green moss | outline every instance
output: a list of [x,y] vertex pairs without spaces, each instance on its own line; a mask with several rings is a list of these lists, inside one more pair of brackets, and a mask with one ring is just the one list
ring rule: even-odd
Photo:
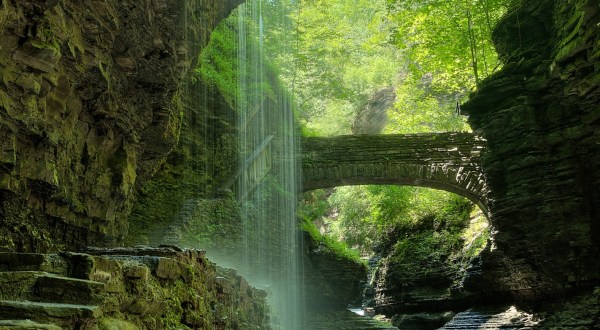
[[200,191],[207,182],[204,174],[185,167],[180,167],[167,163],[153,180],[147,182],[139,191],[138,201],[134,205],[133,210],[129,218],[129,232],[125,242],[127,245],[144,244],[148,244],[148,237],[154,232],[171,224],[187,200],[198,198],[204,194]]
[[0,31],[5,31],[5,29],[8,23],[15,20],[19,19],[23,15],[17,9],[11,6],[9,1],[2,1],[2,10],[0,10]]
[[179,141],[180,136],[182,127],[182,123],[184,114],[184,106],[183,102],[182,91],[180,87],[173,95],[171,99],[170,108],[168,112],[169,114],[169,120],[167,128],[165,132],[165,140],[170,141]]
[[127,321],[120,319],[108,317],[103,317],[98,322],[98,330],[138,330],[139,328],[135,325]]
[[167,301],[167,311],[162,319],[161,318],[162,327],[166,329],[191,329],[186,326],[181,324],[181,316],[183,313],[181,298],[184,293],[183,281],[177,281],[174,287],[169,288],[170,293],[170,297]]
[[[213,32],[208,45],[202,52],[199,58],[198,66],[195,71],[197,79],[201,79],[214,91],[219,91],[231,107],[238,109],[255,105],[260,103],[264,97],[274,100],[276,95],[275,90],[283,90],[281,83],[277,79],[276,68],[268,63],[262,50],[257,42],[257,38],[251,36],[245,37],[246,47],[243,54],[238,54],[238,35],[237,28],[238,20],[237,16],[233,15],[221,23]],[[267,69],[255,67],[260,64],[266,65]],[[245,56],[245,60],[239,61],[238,56]],[[243,62],[243,68],[238,64]],[[253,24],[251,21],[246,24]]]
[[237,50],[233,23],[232,19],[222,22],[213,32],[208,45],[202,52],[199,58],[198,66],[195,70],[197,77],[201,79],[214,90],[219,90],[223,95],[230,106],[234,106],[236,97],[238,93],[237,72]]
[[13,98],[9,96],[6,92],[0,89],[0,105],[10,114],[14,112],[14,106],[15,108],[14,100]]
[[487,220],[479,210],[472,212],[473,206],[466,199],[457,197],[445,204],[435,212],[430,214],[424,214],[415,221],[400,223],[382,239],[377,248],[398,278],[409,279],[418,279],[432,277],[440,277],[458,284],[468,264],[486,245],[489,233]]
[[460,236],[460,232],[444,230],[440,231],[423,231],[409,236],[398,241],[394,246],[390,259],[392,264],[396,266],[394,268],[402,278],[418,278],[430,276],[441,271],[457,271],[458,264],[451,262],[450,257],[462,248],[462,241]]
[[318,229],[309,218],[304,218],[301,223],[301,229],[308,234],[316,247],[317,252],[321,253],[332,254],[341,258],[352,260],[359,263],[365,263],[365,261],[360,258],[359,252],[348,247],[346,243],[338,241],[326,235],[322,235]]
[[45,35],[46,40],[56,44],[62,44],[62,42],[66,42],[71,53],[76,59],[78,54],[84,55],[85,51],[85,47],[82,35],[81,28],[73,22],[63,10],[61,6],[54,6],[52,10],[48,12],[47,19],[48,23],[48,27],[42,27],[42,35]]
[[105,79],[107,83],[108,89],[109,91],[111,88],[111,82],[110,71],[110,67],[107,63],[106,66],[100,59],[98,62],[98,67],[102,75]]
[[229,198],[199,200],[195,203],[194,208],[187,223],[184,228],[185,234],[181,241],[182,246],[206,249],[210,251],[220,251],[220,253],[233,254],[240,253],[235,249],[242,249],[239,245],[241,241],[242,229],[239,206],[232,196],[227,197]]

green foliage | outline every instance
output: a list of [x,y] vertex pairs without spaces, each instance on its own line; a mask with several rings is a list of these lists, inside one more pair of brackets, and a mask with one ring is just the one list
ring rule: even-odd
[[[389,133],[448,131],[463,131],[469,129],[464,118],[455,115],[457,104],[465,101],[467,94],[475,88],[478,81],[493,73],[500,65],[491,41],[491,30],[507,7],[508,0],[418,0],[362,0],[349,2],[344,0],[305,0],[297,2],[282,1],[288,16],[266,32],[265,43],[276,64],[281,68],[281,79],[293,93],[298,105],[301,120],[307,134],[334,135],[348,133],[356,115],[373,93],[383,88],[395,86],[397,95],[395,110],[389,113],[391,125],[385,130]],[[295,26],[294,32],[284,36],[283,27]]]
[[237,75],[237,50],[234,19],[227,19],[217,26],[211,35],[209,43],[203,50],[198,59],[198,65],[195,71],[196,75],[215,91],[219,91],[232,107],[235,103],[234,101],[238,92]]
[[317,248],[317,252],[332,254],[339,257],[363,263],[364,261],[360,259],[360,254],[356,250],[349,248],[345,242],[336,240],[329,236],[321,234],[318,228],[315,226],[310,218],[303,218],[301,222],[300,227],[303,231],[309,235]]
[[355,186],[339,188],[333,191],[321,190],[305,194],[304,202],[301,209],[303,220],[302,227],[318,242],[332,250],[341,250],[347,244],[360,251],[362,255],[371,254],[374,250],[384,258],[394,270],[394,276],[413,279],[431,276],[441,276],[455,280],[459,280],[470,261],[486,246],[489,233],[487,221],[481,212],[466,199],[450,193],[431,189],[394,186]]
[[197,66],[195,70],[196,79],[200,79],[212,90],[221,93],[230,106],[238,110],[258,105],[266,98],[274,99],[276,95],[275,90],[281,88],[276,75],[272,73],[277,71],[275,67],[267,62],[265,58],[265,50],[260,41],[259,28],[249,16],[245,22],[243,30],[239,31],[239,15],[234,14],[219,24],[212,34],[209,43],[200,54]]
[[402,1],[388,0],[390,19],[395,25],[394,41],[407,59],[406,69],[403,73],[398,89],[395,109],[390,114],[390,124],[385,130],[390,133],[453,131],[464,131],[469,129],[464,119],[456,114],[459,110],[458,104],[464,102],[469,92],[475,89],[478,82],[499,68],[500,63],[491,42],[491,30],[505,10],[507,0],[465,0],[443,1],[439,0],[421,1],[414,0]]
[[302,122],[309,130],[329,135],[349,132],[355,114],[373,92],[393,84],[399,65],[395,47],[387,42],[391,33],[385,19],[387,12],[382,1],[361,0],[357,1],[329,0],[327,1],[300,1],[290,8],[289,17],[295,28],[293,35],[296,39],[292,46],[281,50],[276,62],[282,69],[281,79],[293,93],[296,100]]
[[422,89],[415,83],[406,82],[397,88],[397,94],[394,108],[388,114],[388,125],[384,128],[384,133],[404,134],[409,133],[443,132],[454,131],[468,131],[469,127],[465,120],[465,118],[456,114],[456,101],[449,97],[445,97],[441,99]]
[[301,202],[299,210],[302,217],[306,219],[318,219],[327,215],[327,213],[329,210],[330,206],[327,200],[328,196],[331,193],[327,190],[323,189],[321,189],[305,193]]
[[444,230],[440,231],[424,231],[413,234],[408,237],[400,239],[395,245],[391,257],[391,264],[395,265],[394,269],[401,278],[414,278],[431,276],[435,272],[453,270],[459,270],[455,268],[459,264],[453,263],[447,263],[448,257],[455,251],[459,251],[462,246],[462,242],[460,238],[460,234],[455,231]]
[[396,186],[351,186],[336,188],[329,196],[322,190],[305,194],[304,202],[301,209],[304,219],[321,219],[328,234],[337,240],[346,242],[350,246],[357,247],[362,253],[369,254],[380,239],[395,228],[402,228],[408,230],[417,230],[423,227],[440,228],[448,224],[460,223],[463,219],[468,218],[471,205],[466,199],[444,191],[416,187]]
[[[491,31],[498,20],[505,11],[509,0],[431,0],[427,1],[413,0],[404,0],[400,1],[388,0],[388,7],[392,20],[396,25],[396,31],[393,41],[413,59],[410,64],[410,71],[417,76],[427,73],[434,74],[431,87],[437,93],[462,92],[464,88],[475,88],[475,78],[487,76],[497,70],[499,63],[491,42]],[[473,58],[471,50],[475,52]],[[472,67],[475,60],[476,67]]]
[[431,276],[442,276],[455,280],[459,280],[470,261],[485,247],[489,233],[487,229],[487,222],[481,212],[471,213],[472,205],[463,199],[456,198],[437,210],[437,213],[421,217],[414,223],[400,223],[389,232],[378,248],[393,268],[397,277],[410,279],[425,278]]

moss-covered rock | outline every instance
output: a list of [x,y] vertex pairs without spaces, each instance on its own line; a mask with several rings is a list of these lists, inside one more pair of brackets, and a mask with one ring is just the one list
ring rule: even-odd
[[88,244],[119,245],[127,231],[126,217],[131,210],[136,190],[155,173],[178,142],[183,110],[181,100],[182,82],[191,63],[206,43],[213,28],[239,1],[158,1],[146,6],[134,1],[85,2],[62,0],[42,2],[30,1],[3,2],[0,17],[0,73],[3,83],[0,87],[0,209],[3,219],[0,229],[4,238],[0,244],[1,250],[39,251],[74,248]]
[[266,304],[266,293],[251,286],[233,270],[220,268],[208,260],[202,251],[171,248],[138,248],[132,249],[91,249],[89,253],[33,254],[0,253],[1,270],[0,283],[11,281],[10,288],[0,290],[0,319],[23,318],[54,325],[46,328],[79,329],[84,328],[117,329],[269,329],[269,320]]

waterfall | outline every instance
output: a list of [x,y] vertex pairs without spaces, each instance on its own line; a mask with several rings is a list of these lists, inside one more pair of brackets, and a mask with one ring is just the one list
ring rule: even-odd
[[[267,290],[272,312],[271,317],[273,328],[288,330],[303,329],[301,313],[303,300],[300,287],[300,239],[296,216],[296,207],[299,177],[296,167],[297,138],[290,96],[283,91],[273,71],[269,69],[266,58],[275,54],[268,54],[265,45],[265,33],[272,23],[284,18],[268,16],[263,7],[276,8],[274,2],[266,0],[250,0],[238,8],[237,44],[238,92],[236,103],[238,114],[239,144],[239,173],[235,191],[241,204],[245,255],[239,270],[253,284]],[[270,15],[278,11],[270,10]]]

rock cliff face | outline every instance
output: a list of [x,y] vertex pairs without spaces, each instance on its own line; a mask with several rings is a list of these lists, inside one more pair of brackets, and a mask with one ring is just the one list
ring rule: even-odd
[[380,134],[383,130],[387,123],[388,119],[387,111],[392,107],[395,100],[395,91],[393,87],[389,87],[380,90],[373,94],[365,106],[358,113],[352,125],[352,134]]
[[303,263],[304,267],[303,280],[303,288],[308,315],[319,315],[332,311],[343,311],[349,306],[361,307],[361,293],[367,277],[365,265],[341,256],[330,250],[320,243],[316,241],[308,234],[304,232],[303,245]]
[[600,78],[600,3],[595,0],[572,1],[525,1],[505,16],[496,29],[494,37],[499,54],[506,64],[499,73],[486,80],[480,89],[462,109],[470,114],[469,120],[473,128],[488,140],[488,151],[483,161],[493,201],[491,205],[492,224],[497,231],[494,237],[495,250],[485,253],[466,284],[469,291],[504,292],[512,299],[535,299],[544,298],[576,288],[586,290],[600,282],[599,262],[600,218],[597,207],[600,203]]
[[463,108],[470,114],[469,120],[475,130],[480,131],[488,141],[488,151],[482,161],[492,193],[492,222],[497,231],[494,242],[498,250],[512,261],[508,274],[515,274],[518,269],[524,276],[506,281],[494,281],[503,289],[537,289],[553,291],[595,283],[600,279],[598,271],[599,216],[597,206],[600,202],[600,107],[600,73],[599,1],[580,0],[566,2],[544,1],[525,1],[523,5],[506,16],[496,29],[495,40],[500,56],[506,63],[502,71],[488,80]]
[[124,219],[131,209],[135,191],[159,168],[178,141],[182,115],[181,86],[191,62],[208,39],[213,28],[239,1],[88,1],[3,1],[0,16],[0,70],[3,82],[0,86],[0,230],[0,249],[15,251],[43,251],[74,248],[84,245],[114,245],[121,241],[127,230]]
[[[600,279],[600,170],[600,2],[596,0],[555,1],[549,0],[522,0],[512,7],[495,29],[494,40],[500,57],[505,63],[503,69],[483,82],[479,89],[462,108],[475,132],[487,139],[487,150],[481,161],[490,191],[490,222],[493,227],[491,243],[469,268],[463,281],[448,291],[450,284],[431,280],[419,283],[423,277],[411,278],[411,283],[418,283],[424,295],[419,297],[420,292],[410,295],[388,283],[384,289],[394,293],[394,298],[403,304],[388,312],[385,300],[375,307],[390,314],[417,313],[397,316],[394,323],[401,328],[406,323],[399,316],[411,322],[444,322],[448,316],[445,311],[458,312],[472,306],[508,303],[535,312],[530,324],[544,328],[599,328],[600,310],[598,302]],[[469,320],[471,311],[465,314],[459,313],[454,321],[447,324],[447,328],[478,328],[477,323]],[[486,320],[506,314],[493,310],[480,319]],[[518,327],[529,323],[520,321],[511,325]],[[434,301],[429,306],[423,296]],[[392,273],[403,269],[397,266]]]

